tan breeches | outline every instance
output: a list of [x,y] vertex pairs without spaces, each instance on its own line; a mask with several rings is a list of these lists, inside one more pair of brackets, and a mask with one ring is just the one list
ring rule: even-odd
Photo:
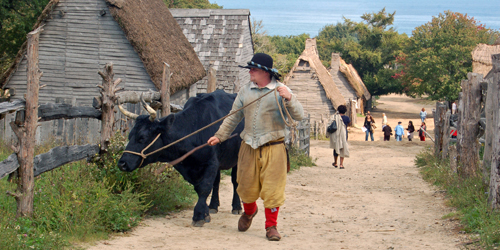
[[251,203],[255,201],[260,197],[264,202],[264,208],[271,208],[280,207],[284,204],[285,198],[285,189],[287,174],[287,161],[285,145],[283,143],[269,146],[263,146],[257,149],[254,149],[242,141],[239,153],[237,177],[238,186],[237,191],[241,199],[245,203]]

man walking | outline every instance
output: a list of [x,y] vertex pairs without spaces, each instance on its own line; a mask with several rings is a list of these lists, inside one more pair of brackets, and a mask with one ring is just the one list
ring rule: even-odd
[[243,203],[244,211],[238,222],[238,231],[244,231],[248,230],[258,210],[256,200],[260,197],[264,201],[266,237],[271,241],[278,241],[282,238],[276,228],[279,209],[284,203],[285,199],[284,193],[285,189],[287,169],[287,155],[284,143],[285,129],[285,122],[280,113],[280,109],[287,108],[293,120],[302,120],[304,116],[303,107],[289,88],[277,80],[280,76],[277,70],[273,68],[273,58],[263,53],[256,53],[246,66],[239,66],[249,69],[251,83],[242,86],[235,100],[231,112],[237,110],[267,93],[276,89],[279,94],[279,105],[274,94],[269,94],[246,108],[225,119],[217,132],[208,140],[208,144],[212,146],[225,141],[243,118],[245,118],[244,129],[240,135],[243,140],[241,144],[238,160],[238,167],[237,178],[238,186],[237,191]]

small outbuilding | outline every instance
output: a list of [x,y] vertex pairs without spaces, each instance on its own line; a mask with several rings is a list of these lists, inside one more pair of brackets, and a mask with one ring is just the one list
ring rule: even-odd
[[[245,65],[252,57],[254,53],[251,32],[250,11],[246,9],[170,9],[170,11],[180,26],[184,34],[193,47],[205,69],[210,70],[214,70],[216,83],[215,89],[223,89],[229,93],[233,93],[237,92],[240,86],[249,82],[250,78],[247,69],[240,68],[238,65]],[[209,74],[190,88],[191,95],[198,93],[206,93]]]
[[[102,82],[102,78],[97,74],[109,62],[113,62],[114,78],[121,78],[120,87],[135,91],[160,90],[164,64],[168,64],[172,73],[170,90],[172,103],[183,104],[189,97],[189,87],[205,76],[206,72],[188,40],[162,0],[51,0],[47,5],[34,28],[44,25],[39,41],[39,67],[43,74],[40,80],[40,85],[46,85],[39,93],[39,103],[64,103],[76,106],[91,106],[94,97],[99,96],[99,90],[96,86]],[[72,119],[70,120],[58,120],[42,123],[37,132],[37,142],[47,139],[57,139],[67,143],[82,143],[99,141],[100,121],[93,119]],[[4,89],[15,89],[15,94],[12,98],[22,98],[26,92],[27,79],[26,72],[26,46],[24,45],[14,63],[7,73],[0,78],[0,86]],[[12,140],[13,134],[8,123],[13,119],[12,115],[1,121],[0,135],[5,140]]]

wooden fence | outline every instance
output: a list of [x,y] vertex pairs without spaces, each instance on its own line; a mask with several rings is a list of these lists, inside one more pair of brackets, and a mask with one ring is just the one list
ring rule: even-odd
[[[460,177],[465,178],[482,175],[484,183],[489,186],[489,196],[488,200],[492,208],[500,209],[500,84],[500,54],[492,55],[493,68],[484,79],[481,74],[469,73],[468,79],[461,82],[462,91],[459,96],[457,114],[451,114],[447,102],[440,102],[436,103],[435,120],[435,155],[441,159],[449,159],[452,170],[456,171]],[[457,130],[457,138],[450,138],[450,130],[451,126]],[[479,153],[481,146],[484,146],[483,158],[481,163]]]
[[288,127],[286,128],[288,132],[285,138],[285,141],[288,146],[292,146],[296,147],[301,151],[308,156],[310,155],[310,133],[311,129],[310,118],[310,114],[305,118],[299,122],[295,130]]
[[[38,52],[39,36],[43,29],[41,27],[28,34],[27,57],[27,92],[24,100],[19,100],[0,104],[0,119],[5,118],[7,113],[16,112],[15,120],[9,123],[17,138],[17,145],[13,145],[14,154],[10,155],[6,160],[0,163],[0,179],[16,171],[17,175],[15,179],[17,186],[16,191],[6,192],[17,200],[17,217],[24,216],[32,216],[33,212],[34,184],[34,177],[68,163],[79,160],[101,153],[106,153],[115,125],[115,105],[125,102],[139,102],[138,96],[142,94],[124,92],[116,93],[123,89],[118,87],[122,79],[114,79],[113,63],[106,64],[103,71],[98,72],[103,79],[102,85],[98,85],[101,95],[94,102],[94,107],[74,107],[62,104],[53,104],[39,105],[38,101],[39,89],[43,87],[39,85],[42,74],[38,64]],[[40,121],[81,118],[83,117],[101,120],[100,143],[96,145],[70,146],[57,147],[44,154],[34,156],[34,150],[36,139],[36,131]],[[168,64],[165,66],[161,94],[169,94],[170,76]],[[150,93],[149,98],[150,103],[155,99],[170,100],[167,98],[161,98],[160,94]],[[169,114],[170,110],[162,110],[162,115]],[[160,104],[161,107],[169,106]]]

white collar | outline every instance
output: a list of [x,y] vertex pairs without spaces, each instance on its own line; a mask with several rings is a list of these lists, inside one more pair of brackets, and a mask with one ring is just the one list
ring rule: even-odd
[[[277,86],[277,82],[275,78],[273,76],[273,79],[265,86],[261,88],[267,88],[271,90],[274,90]],[[259,88],[259,87],[255,82],[251,82],[250,88]]]

